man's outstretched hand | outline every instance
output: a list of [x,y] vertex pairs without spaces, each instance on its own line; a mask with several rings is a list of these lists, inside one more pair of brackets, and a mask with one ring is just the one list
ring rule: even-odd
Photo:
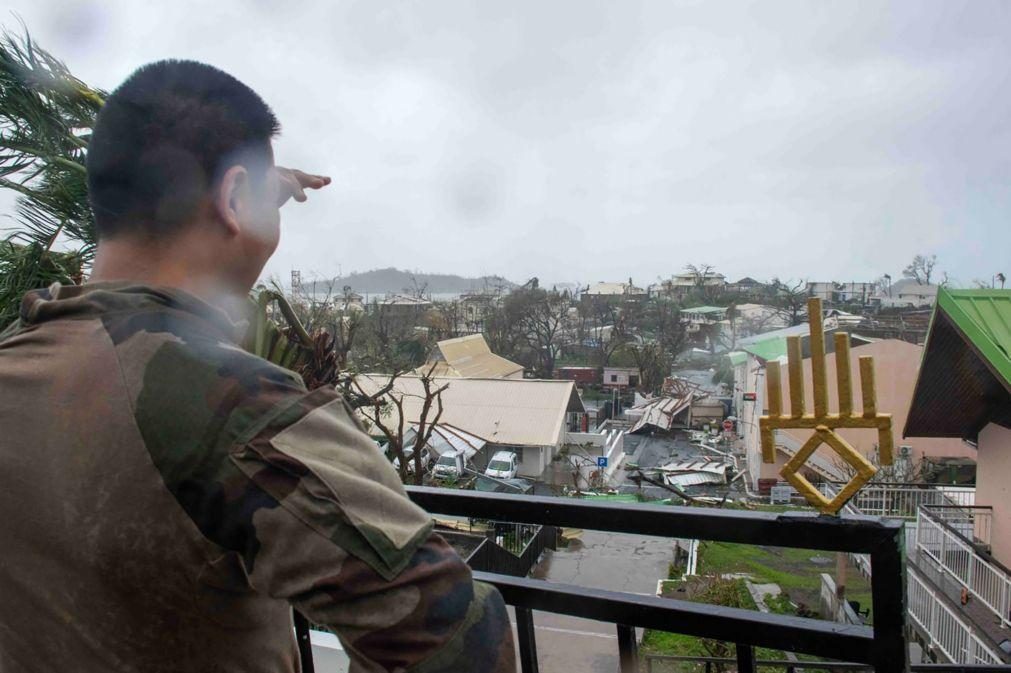
[[283,206],[291,197],[297,202],[303,202],[307,201],[306,189],[320,189],[331,183],[331,177],[308,174],[300,170],[277,166],[275,170],[278,175],[279,184],[278,207]]

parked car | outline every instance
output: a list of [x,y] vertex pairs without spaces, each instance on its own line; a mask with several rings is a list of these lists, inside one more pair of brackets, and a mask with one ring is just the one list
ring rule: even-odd
[[[415,470],[415,462],[413,458],[414,450],[411,446],[404,449],[405,458],[407,462],[407,470],[409,474],[413,474]],[[421,454],[422,471],[427,472],[431,465],[432,461],[432,456],[428,447],[423,447]],[[394,458],[393,463],[394,466],[399,472],[400,462],[399,458]]]
[[518,461],[516,453],[509,451],[498,451],[493,456],[484,473],[487,476],[502,479],[514,479],[517,475],[518,465]]
[[464,457],[462,453],[450,453],[448,452],[441,455],[434,465],[432,473],[434,477],[442,479],[455,478],[460,477],[464,472]]

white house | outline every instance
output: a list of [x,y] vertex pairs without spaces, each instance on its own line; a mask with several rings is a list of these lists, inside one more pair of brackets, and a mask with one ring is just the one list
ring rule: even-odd
[[902,279],[884,288],[875,295],[872,300],[883,308],[908,307],[916,308],[934,306],[939,286],[932,284],[922,284],[913,279]]
[[[515,451],[520,459],[519,474],[529,477],[539,477],[565,442],[568,428],[578,423],[578,418],[585,410],[572,381],[492,378],[460,378],[438,377],[433,380],[434,387],[449,386],[442,394],[443,412],[439,422],[460,430],[483,441],[482,453],[489,456],[498,450]],[[419,423],[425,397],[421,377],[411,375],[397,377],[391,394],[402,398],[405,426]],[[362,374],[356,379],[367,394],[376,394],[389,380],[389,376],[380,374]],[[399,422],[396,408],[390,404],[389,424],[396,426]],[[435,413],[430,411],[429,422]]]

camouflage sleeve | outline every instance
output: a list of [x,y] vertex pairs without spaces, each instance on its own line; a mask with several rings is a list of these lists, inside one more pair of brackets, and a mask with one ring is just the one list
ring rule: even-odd
[[278,506],[258,507],[251,520],[257,547],[249,561],[251,582],[259,591],[290,601],[314,622],[332,629],[341,639],[358,671],[515,671],[511,629],[504,603],[494,587],[473,582],[469,568],[441,537],[432,533],[432,518],[408,500],[396,473],[377,447],[360,429],[342,398],[332,391],[316,391],[305,396],[232,451],[231,463]]
[[409,501],[394,469],[355,421],[342,397],[333,390],[306,391],[298,376],[226,344],[191,335],[163,313],[108,319],[107,329],[121,359],[123,375],[135,396],[135,417],[147,449],[165,484],[203,536],[228,553],[207,561],[201,576],[210,587],[221,581],[242,595],[248,591],[292,602],[314,622],[329,627],[341,638],[354,664],[352,671],[514,671],[512,633],[503,601],[495,589],[474,582],[466,565],[440,537],[432,533],[432,518]]

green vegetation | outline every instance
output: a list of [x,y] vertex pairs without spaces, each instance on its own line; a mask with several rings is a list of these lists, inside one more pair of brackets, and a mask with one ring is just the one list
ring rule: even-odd
[[[684,588],[683,599],[696,602],[755,610],[756,606],[743,579],[725,579],[718,577],[693,577],[686,580],[667,580],[662,583],[664,595],[669,596],[675,592],[681,597],[680,588]],[[646,654],[722,657],[734,657],[734,644],[716,640],[647,629],[644,633],[641,643],[641,651]],[[759,658],[783,658],[783,652],[760,648],[755,651]],[[686,663],[675,669],[686,673],[705,670],[704,664],[692,664]],[[667,571],[670,576],[680,575],[680,570],[671,565]],[[724,670],[718,666],[716,670]]]
[[580,395],[583,400],[594,401],[608,400],[612,398],[612,394],[610,393],[594,387],[587,387],[582,389]]
[[[834,554],[822,551],[724,543],[720,542],[702,542],[699,566],[699,574],[748,574],[755,583],[776,583],[784,590],[786,598],[805,610],[816,610],[820,589],[820,574],[825,573],[834,574],[835,564]],[[870,583],[852,564],[848,575],[847,596],[849,600],[859,601],[862,606],[870,606]],[[810,559],[819,556],[831,558],[832,564],[817,564]]]
[[772,613],[793,615],[796,614],[796,608],[785,593],[781,593],[777,595],[767,594],[762,598],[764,603]]

